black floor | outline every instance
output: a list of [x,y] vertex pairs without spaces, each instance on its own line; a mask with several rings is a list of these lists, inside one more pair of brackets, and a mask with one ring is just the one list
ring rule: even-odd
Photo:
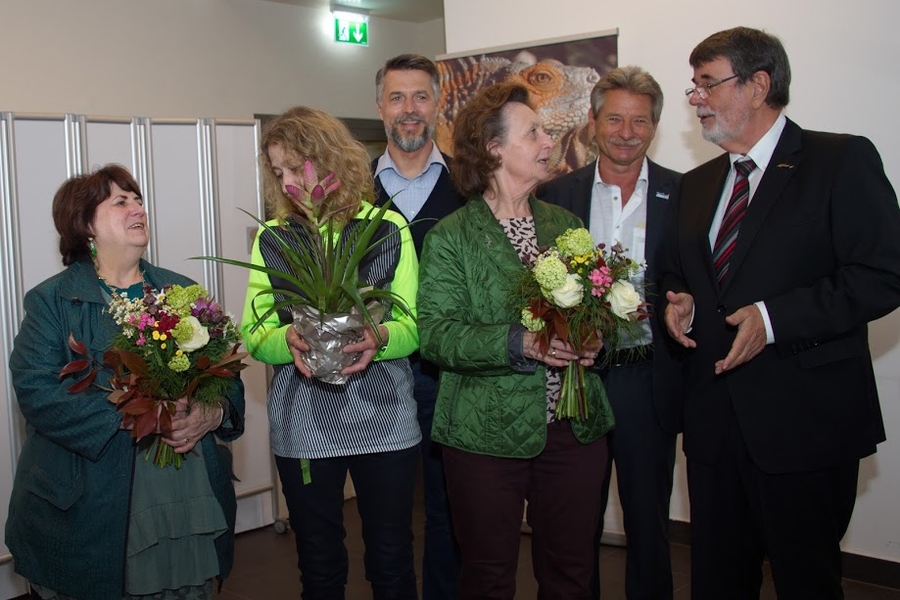
[[[292,533],[278,534],[270,527],[238,535],[234,571],[225,584],[218,600],[250,600],[299,599],[301,588],[299,583]],[[351,563],[346,596],[348,600],[363,600],[371,598],[362,565],[363,547],[355,501],[349,499],[345,506],[346,539]],[[601,552],[601,580],[603,600],[624,600],[625,548],[607,546]],[[690,550],[688,546],[673,543],[672,550],[675,593],[675,600],[690,600]],[[535,599],[537,587],[532,574],[529,535],[523,535],[521,544],[516,599]],[[845,600],[900,600],[900,591],[844,579]],[[424,519],[420,498],[414,516],[417,558],[421,561],[422,551],[421,537]],[[761,600],[775,600],[776,596],[768,573],[760,596]]]

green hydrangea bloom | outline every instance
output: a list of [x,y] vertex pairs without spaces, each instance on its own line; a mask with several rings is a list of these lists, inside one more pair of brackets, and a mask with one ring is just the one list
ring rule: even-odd
[[174,285],[166,291],[165,298],[165,303],[180,315],[190,314],[191,305],[199,298],[208,296],[206,291],[200,284],[194,284],[187,287],[183,287],[179,285]]
[[182,372],[188,370],[190,367],[190,362],[187,356],[183,354],[181,354],[173,357],[168,363],[168,368],[175,372]]
[[589,231],[583,227],[576,229],[569,229],[562,235],[556,238],[556,243],[557,247],[562,254],[569,256],[580,256],[590,254],[594,248],[594,241]]
[[535,317],[529,308],[523,308],[521,314],[521,323],[529,332],[536,332],[542,330],[545,325],[543,319]]
[[182,343],[190,340],[193,336],[193,325],[187,320],[180,320],[171,331],[172,335],[178,343]]
[[543,290],[547,291],[555,289],[561,286],[565,283],[568,272],[565,264],[561,262],[557,253],[552,252],[541,256],[536,261],[533,270],[534,277]]

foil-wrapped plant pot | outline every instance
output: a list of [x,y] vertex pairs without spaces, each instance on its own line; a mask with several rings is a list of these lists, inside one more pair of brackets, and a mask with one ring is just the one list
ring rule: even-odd
[[[343,353],[344,346],[362,341],[366,322],[362,313],[355,307],[348,313],[339,313],[327,314],[320,318],[318,310],[309,306],[296,306],[292,309],[293,319],[293,326],[297,332],[310,347],[309,351],[303,354],[303,359],[315,378],[330,384],[342,385],[348,382],[350,376],[342,375],[341,371],[359,361],[361,353]],[[384,312],[380,302],[369,302],[367,308],[375,323],[380,323]]]

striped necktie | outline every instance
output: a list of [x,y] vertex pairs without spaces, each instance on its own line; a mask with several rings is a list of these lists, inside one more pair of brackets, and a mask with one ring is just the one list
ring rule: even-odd
[[721,225],[717,235],[713,252],[713,259],[718,281],[721,284],[727,274],[731,255],[735,246],[739,231],[740,222],[746,213],[749,201],[750,192],[748,175],[757,167],[751,158],[734,162],[736,173],[733,191]]

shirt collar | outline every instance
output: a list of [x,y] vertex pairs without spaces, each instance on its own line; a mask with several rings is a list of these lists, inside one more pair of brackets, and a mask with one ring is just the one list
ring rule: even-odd
[[737,161],[745,157],[751,158],[754,162],[760,173],[764,172],[773,154],[786,124],[786,116],[782,112],[765,135],[744,155],[733,153],[729,153],[730,161],[732,165]]
[[[644,155],[640,172],[636,183],[635,190],[640,190],[645,189],[648,181],[648,159]],[[595,162],[595,166],[593,170],[594,176],[593,186],[598,184],[607,185],[601,178],[599,168],[599,157]]]
[[[428,159],[422,172],[411,179],[415,179],[423,174],[435,163],[441,165],[445,170],[449,170],[441,152],[435,142],[431,140],[432,146]],[[403,177],[390,155],[389,150],[386,148],[384,153],[379,157],[374,174],[376,178],[383,170],[391,169],[398,175]]]

